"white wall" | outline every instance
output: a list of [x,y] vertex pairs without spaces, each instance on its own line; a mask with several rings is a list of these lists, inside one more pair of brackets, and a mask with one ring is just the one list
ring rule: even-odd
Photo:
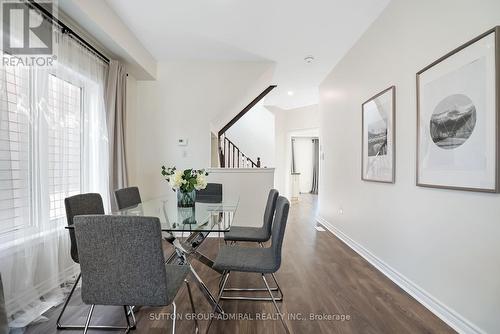
[[137,78],[148,80],[156,78],[157,63],[154,58],[122,21],[118,15],[111,8],[106,1],[98,0],[66,0],[56,2],[62,10],[75,22],[80,26],[77,30],[85,35],[92,35],[91,40],[97,40],[99,44],[105,46],[107,53],[112,53],[111,58],[123,61],[127,66],[127,71],[132,74]]
[[209,174],[207,178],[208,182],[221,183],[223,186],[223,202],[232,203],[239,200],[237,209],[233,223],[234,225],[260,227],[263,223],[263,218],[269,190],[272,189],[274,181],[274,169],[270,168],[250,168],[246,169],[240,168],[236,169],[222,168],[212,168],[208,170]]
[[[146,199],[164,194],[169,190],[166,181],[162,181],[159,168],[164,164],[168,166],[175,165],[180,168],[205,168],[210,166],[210,133],[212,120],[235,109],[235,105],[248,103],[247,98],[248,90],[255,86],[269,70],[269,64],[258,62],[187,62],[163,62],[158,64],[158,77],[156,81],[137,81],[136,89],[129,79],[129,102],[137,101],[135,108],[127,108],[127,160],[130,184],[137,185],[141,188],[141,195]],[[180,137],[188,140],[188,146],[178,146],[177,141]],[[132,97],[135,88],[136,98]]]
[[226,133],[228,138],[246,155],[255,162],[257,162],[257,157],[261,157],[261,166],[272,167],[275,165],[275,115],[261,104],[257,104],[231,127]]
[[271,109],[275,115],[275,140],[276,144],[275,149],[275,186],[284,196],[291,197],[290,179],[291,165],[291,136],[319,136],[320,116],[318,104],[299,108],[286,110],[280,109],[275,107]]
[[[446,308],[456,325],[463,319],[461,330],[474,332],[472,323],[485,332],[494,333],[500,332],[500,231],[500,195],[415,187],[416,103],[415,73],[449,51],[500,23],[500,0],[465,1],[449,0],[430,1],[393,0],[379,18],[333,70],[320,86],[321,134],[324,158],[320,180],[320,216],[409,280],[415,286]],[[361,103],[371,96],[393,84],[397,87],[396,108],[396,181],[394,185],[365,182],[360,179],[361,153]]]

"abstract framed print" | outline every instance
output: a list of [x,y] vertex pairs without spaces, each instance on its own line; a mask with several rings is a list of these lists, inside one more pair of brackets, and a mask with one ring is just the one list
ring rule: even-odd
[[499,96],[498,92],[499,76],[499,28],[497,27],[479,36],[442,57],[417,73],[417,151],[416,186],[487,192],[498,192],[498,124]]
[[378,182],[391,183],[395,183],[395,90],[395,86],[392,86],[377,94],[362,104],[362,180]]

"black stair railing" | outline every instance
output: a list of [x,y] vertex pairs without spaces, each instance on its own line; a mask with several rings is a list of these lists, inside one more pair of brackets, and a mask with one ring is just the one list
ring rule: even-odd
[[256,162],[242,152],[233,142],[223,135],[221,139],[223,144],[221,146],[219,154],[221,160],[220,163],[221,167],[228,168],[260,168],[260,157],[258,157]]

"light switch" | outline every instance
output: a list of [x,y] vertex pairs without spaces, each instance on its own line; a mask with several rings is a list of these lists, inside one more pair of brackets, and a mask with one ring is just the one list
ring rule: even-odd
[[178,141],[178,146],[187,146],[188,144],[188,139],[186,138],[179,138]]

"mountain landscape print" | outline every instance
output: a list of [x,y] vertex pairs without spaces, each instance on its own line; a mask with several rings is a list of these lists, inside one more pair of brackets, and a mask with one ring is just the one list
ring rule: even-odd
[[439,147],[443,149],[454,149],[460,146],[466,142],[474,131],[476,120],[476,108],[471,99],[465,95],[461,94],[455,94],[447,97],[440,102],[435,108],[430,120],[430,135],[434,143]]
[[385,120],[381,120],[377,122],[368,125],[368,156],[370,157],[386,155],[387,153],[387,124]]

